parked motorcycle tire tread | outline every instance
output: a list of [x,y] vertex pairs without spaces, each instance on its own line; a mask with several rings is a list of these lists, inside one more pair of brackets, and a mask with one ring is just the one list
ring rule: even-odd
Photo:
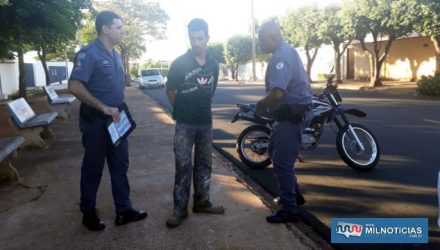
[[259,162],[255,162],[248,159],[246,157],[243,153],[240,146],[246,135],[247,135],[252,132],[256,132],[259,131],[268,135],[269,137],[270,133],[270,129],[264,126],[260,125],[252,125],[241,132],[237,140],[236,147],[237,152],[239,156],[243,163],[253,169],[263,169],[267,167],[271,164],[271,160],[268,156],[266,160]]
[[373,139],[375,144],[376,144],[377,150],[376,158],[370,164],[366,165],[362,165],[358,164],[350,159],[346,154],[344,151],[342,144],[342,140],[343,136],[347,131],[348,129],[348,125],[345,126],[341,129],[339,131],[336,138],[336,146],[338,153],[343,161],[350,167],[358,171],[364,172],[373,170],[380,158],[380,149],[379,144],[376,138],[372,132],[364,126],[359,124],[353,123],[350,125],[354,128],[359,128],[363,130],[369,134]]

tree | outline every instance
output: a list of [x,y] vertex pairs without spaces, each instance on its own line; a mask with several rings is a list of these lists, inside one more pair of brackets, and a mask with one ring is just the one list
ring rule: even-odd
[[437,0],[420,0],[421,6],[421,15],[419,20],[416,25],[416,31],[426,36],[429,36],[434,44],[436,51],[436,72],[440,72],[440,2]]
[[[5,56],[10,51],[15,51],[18,59],[19,67],[19,96],[26,98],[26,87],[24,65],[24,53],[32,49],[55,45],[61,39],[57,31],[68,28],[79,14],[79,9],[72,7],[85,1],[53,0],[42,1],[22,0],[10,0],[8,5],[0,6],[0,30],[2,30],[2,36],[0,44],[0,51],[1,56]],[[67,33],[62,33],[64,39],[68,38]]]
[[240,64],[244,64],[250,61],[252,57],[252,42],[250,36],[236,35],[227,40],[225,51],[225,59],[231,70],[232,78],[238,81],[238,67]]
[[[356,39],[359,40],[363,50],[368,52],[371,56],[371,82],[374,87],[383,85],[380,78],[381,68],[385,60],[394,41],[399,38],[410,34],[414,28],[414,24],[417,20],[418,14],[418,9],[417,0],[352,0],[344,5],[344,13],[352,22],[356,31]],[[372,37],[373,43],[370,47],[366,45],[367,35]]]
[[45,7],[41,8],[46,12],[41,14],[43,14],[47,20],[44,25],[35,27],[34,31],[35,35],[32,48],[35,49],[42,64],[46,77],[46,85],[49,85],[51,81],[47,65],[47,54],[62,51],[63,53],[69,43],[74,40],[77,28],[75,23],[79,23],[81,16],[80,7],[84,1],[67,1],[69,0],[58,1],[53,0],[42,3]]
[[161,9],[159,3],[155,2],[147,2],[136,0],[127,0],[123,1],[117,0],[107,0],[105,1],[96,2],[96,10],[110,10],[120,15],[124,26],[123,28],[125,33],[123,40],[118,46],[120,50],[122,60],[124,64],[126,77],[126,85],[130,87],[129,60],[139,58],[146,49],[144,43],[145,38],[150,39],[164,39],[167,25],[166,23],[169,18],[167,14]]
[[324,41],[319,32],[319,28],[322,21],[322,16],[321,12],[316,5],[308,5],[295,10],[288,11],[287,15],[281,18],[281,24],[283,31],[284,38],[295,47],[300,47],[304,49],[306,53],[307,61],[306,71],[309,79],[311,82],[311,69],[320,47]]
[[323,20],[319,28],[321,37],[324,39],[325,43],[330,43],[334,50],[335,79],[337,83],[341,83],[341,58],[344,53],[351,42],[355,35],[355,30],[350,24],[349,20],[345,19],[343,14],[341,10],[341,6],[337,5],[328,5],[323,11]]
[[208,54],[210,54],[212,58],[218,62],[223,64],[225,63],[224,54],[224,47],[222,43],[211,43],[213,44],[209,44],[207,50],[208,50]]

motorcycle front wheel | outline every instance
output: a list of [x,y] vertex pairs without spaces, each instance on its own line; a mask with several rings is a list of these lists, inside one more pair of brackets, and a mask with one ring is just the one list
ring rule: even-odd
[[271,164],[271,161],[269,157],[268,150],[269,139],[270,133],[270,129],[264,126],[260,125],[252,125],[241,132],[237,140],[236,148],[240,158],[246,165],[254,169],[261,169],[265,168]]
[[[338,153],[344,162],[350,167],[359,171],[369,171],[373,169],[379,161],[380,155],[380,149],[377,140],[371,131],[365,127],[361,125],[352,123],[351,126],[352,130],[351,131],[349,125],[344,126],[338,133],[336,139],[336,145]],[[356,138],[357,137],[362,144],[363,150],[360,146]]]

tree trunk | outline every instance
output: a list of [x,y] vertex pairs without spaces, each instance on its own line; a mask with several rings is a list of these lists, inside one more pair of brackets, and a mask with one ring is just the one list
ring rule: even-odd
[[22,49],[18,49],[17,54],[18,54],[19,70],[19,97],[23,97],[23,98],[27,99],[26,85],[25,76],[24,56]]
[[306,72],[310,83],[312,82],[311,75],[311,71],[314,61],[316,58],[318,50],[318,48],[315,48],[313,52],[313,55],[310,55],[310,53],[312,49],[309,49],[306,45],[305,51],[306,49],[307,61],[307,72]]
[[44,48],[40,48],[37,52],[39,58],[42,64],[42,65],[45,75],[46,82],[46,86],[50,85],[51,80],[49,74],[47,63],[46,56],[46,52]]
[[376,64],[375,70],[375,74],[373,79],[374,79],[373,83],[373,87],[378,87],[383,85],[380,79],[380,73],[383,62],[384,61],[378,60],[376,60],[375,66]]
[[339,48],[335,49],[335,63],[334,61],[335,67],[335,79],[336,83],[341,83],[343,82],[341,78],[341,67],[340,63],[341,59],[341,54],[339,50]]
[[432,36],[431,39],[434,44],[436,51],[436,72],[440,72],[440,36]]
[[131,86],[131,82],[130,84],[131,79],[129,73],[129,67],[128,63],[129,59],[128,52],[125,48],[121,47],[120,46],[121,52],[121,58],[123,63],[125,80],[125,86]]
[[238,70],[239,64],[238,63],[234,65],[234,74],[235,74],[234,78],[237,83],[238,81]]
[[341,70],[341,58],[346,48],[346,46],[344,46],[342,53],[340,50],[340,46],[342,44],[338,41],[333,40],[332,42],[334,51],[334,57],[335,75],[335,82],[338,83],[342,83]]
[[375,73],[374,78],[373,87],[383,86],[383,85],[380,79],[381,73],[381,68],[386,59],[387,56],[392,45],[392,44],[396,38],[394,37],[389,37],[389,39],[386,44],[384,52],[382,56],[378,56],[380,55],[380,46],[379,49],[375,49]]

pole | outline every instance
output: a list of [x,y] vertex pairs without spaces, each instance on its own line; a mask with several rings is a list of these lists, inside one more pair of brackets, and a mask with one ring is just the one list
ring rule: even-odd
[[255,27],[254,8],[254,4],[253,0],[251,0],[251,22],[252,48],[252,77],[253,81],[256,81],[256,50],[255,33]]

